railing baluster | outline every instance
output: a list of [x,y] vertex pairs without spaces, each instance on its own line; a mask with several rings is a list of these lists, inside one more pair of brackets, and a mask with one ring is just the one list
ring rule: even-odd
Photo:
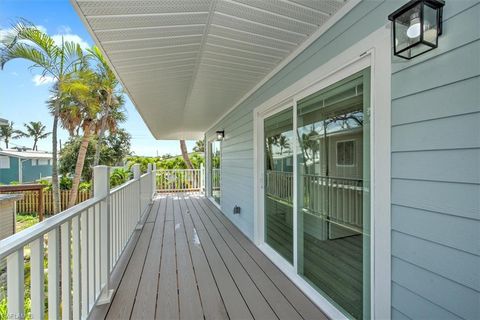
[[53,228],[48,234],[48,319],[59,319],[59,304],[60,306],[59,291],[60,280],[59,275],[59,250],[58,246],[59,242],[59,233],[58,228]]
[[81,311],[82,317],[86,317],[88,315],[88,311],[89,285],[89,267],[88,269],[89,264],[88,257],[89,259],[88,248],[88,210],[83,212],[80,216],[80,222],[81,228],[80,232],[81,234],[80,238],[81,266]]
[[7,258],[7,310],[8,314],[14,317],[21,319],[25,317],[24,310],[24,251],[23,247],[11,254]]
[[43,235],[30,243],[30,263],[31,285],[31,319],[44,319],[44,290],[45,292],[44,283],[44,260],[43,256],[44,252],[44,240]]
[[88,225],[87,229],[88,231],[87,235],[88,255],[88,293],[89,309],[92,307],[95,300],[95,250],[95,236],[94,238],[95,233],[94,208],[92,207],[87,210],[87,221]]
[[80,223],[80,219],[78,215],[72,219],[72,245],[73,273],[72,278],[73,292],[72,296],[73,308],[73,319],[80,319],[81,315],[81,290],[82,292],[81,283],[81,244]]
[[71,236],[70,223],[66,221],[61,227],[61,271],[62,311],[62,319],[69,319],[72,317],[71,312],[71,262],[70,258],[71,250],[71,240],[70,242]]
[[[101,244],[100,235],[100,204],[96,204],[94,207],[94,215],[95,223],[94,221],[95,228],[94,226],[95,234],[95,271],[95,299],[97,298],[98,294],[101,290],[102,282],[100,278],[100,260],[101,262],[100,253],[100,242]],[[110,257],[103,257],[106,259],[110,259]]]

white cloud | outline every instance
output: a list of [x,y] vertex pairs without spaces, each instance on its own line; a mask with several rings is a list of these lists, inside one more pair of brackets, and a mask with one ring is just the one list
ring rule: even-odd
[[75,34],[57,34],[52,36],[52,38],[55,42],[57,45],[61,45],[62,41],[62,36],[64,42],[73,42],[79,44],[82,49],[85,49],[89,47],[89,44],[85,41],[79,36]]
[[16,72],[11,72],[11,75],[14,76],[18,76],[18,73]]
[[65,25],[62,25],[57,28],[57,33],[62,34],[71,34],[72,30],[69,26]]
[[47,76],[35,75],[34,76],[32,79],[32,80],[35,84],[35,86],[38,86],[50,84],[54,83],[57,80],[53,77],[51,76]]

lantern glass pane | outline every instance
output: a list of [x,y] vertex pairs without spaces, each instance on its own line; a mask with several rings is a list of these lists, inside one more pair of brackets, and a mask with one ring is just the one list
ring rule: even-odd
[[419,42],[420,42],[420,12],[421,4],[415,6],[403,13],[395,19],[395,33],[396,37],[395,41],[397,52],[401,51]]
[[427,5],[424,5],[424,41],[436,47],[437,45],[438,34],[437,33],[438,28],[437,23],[437,9],[435,9]]

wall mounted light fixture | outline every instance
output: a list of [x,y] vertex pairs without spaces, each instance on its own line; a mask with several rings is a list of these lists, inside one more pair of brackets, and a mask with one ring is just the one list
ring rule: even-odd
[[446,3],[442,0],[412,0],[388,16],[388,20],[392,21],[394,44],[394,55],[410,60],[411,59],[438,47],[438,36],[442,34],[442,20],[443,8]]
[[224,138],[224,130],[220,130],[222,131],[216,131],[217,139],[218,140],[223,140]]

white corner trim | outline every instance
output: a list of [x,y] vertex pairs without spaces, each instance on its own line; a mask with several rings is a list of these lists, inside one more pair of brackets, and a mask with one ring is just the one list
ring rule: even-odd
[[350,47],[290,86],[269,99],[253,110],[254,127],[254,219],[255,243],[326,313],[328,317],[337,318],[339,310],[323,297],[295,272],[290,270],[293,267],[264,243],[263,226],[263,119],[279,111],[287,105],[295,105],[297,101],[367,67],[371,67],[371,167],[372,189],[371,195],[372,213],[371,226],[372,230],[371,241],[371,317],[377,319],[389,319],[391,315],[391,211],[391,185],[390,181],[391,173],[391,31],[388,25],[379,29]]
[[238,100],[234,105],[221,115],[219,119],[212,124],[205,132],[208,132],[218,125],[222,120],[262,86],[299,55],[323,34],[355,7],[363,0],[350,0],[331,17],[315,32],[290,54],[283,60],[277,66],[249,91]]

